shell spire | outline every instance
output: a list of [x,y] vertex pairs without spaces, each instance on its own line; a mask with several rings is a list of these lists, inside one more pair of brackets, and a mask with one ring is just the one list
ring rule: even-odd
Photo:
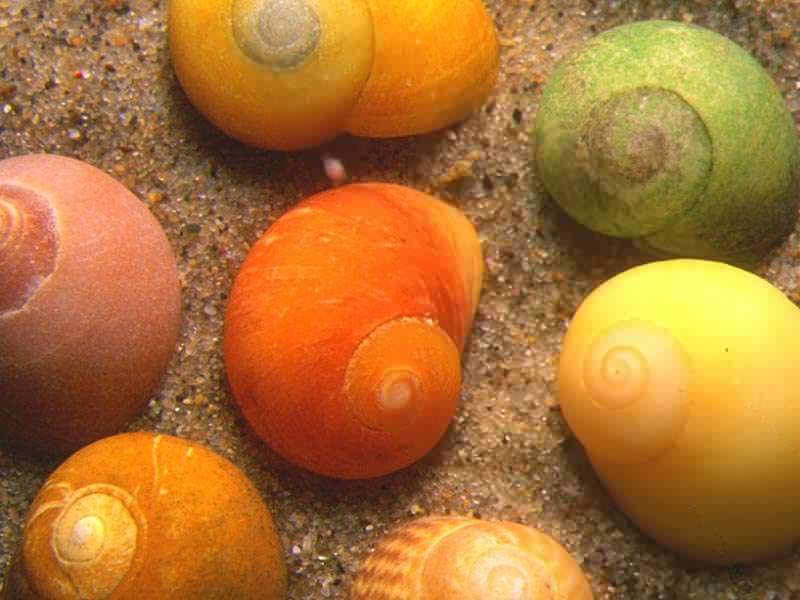
[[58,253],[59,245],[54,213],[46,200],[37,194],[13,185],[0,186],[0,280],[3,284],[0,288],[0,317],[4,313],[21,309],[53,271]]
[[410,522],[392,532],[380,541],[373,554],[366,558],[359,569],[349,594],[349,600],[591,600],[592,596],[588,583],[579,566],[563,547],[550,537],[534,529],[510,522],[486,522],[466,517],[429,517]]
[[[561,357],[560,398],[565,417],[576,434],[594,454],[614,462],[627,463],[645,462],[659,456],[675,443],[689,416],[689,386],[691,382],[690,361],[680,343],[665,329],[651,323],[633,320],[621,322],[600,333],[586,345],[573,346],[570,339],[565,340],[565,350]],[[578,377],[571,377],[577,364],[581,364]]]
[[226,368],[233,395],[252,427],[274,449],[292,462],[314,471],[341,478],[364,478],[388,473],[412,463],[433,447],[445,431],[456,408],[460,385],[460,354],[476,308],[482,272],[480,246],[473,228],[459,211],[430,196],[400,186],[385,184],[359,184],[340,187],[307,199],[275,222],[252,248],[234,284],[226,314],[224,346]]

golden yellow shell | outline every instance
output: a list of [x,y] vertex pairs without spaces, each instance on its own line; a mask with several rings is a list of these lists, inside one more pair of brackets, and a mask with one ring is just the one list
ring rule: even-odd
[[800,388],[797,384],[797,358],[800,354],[800,311],[780,291],[751,273],[720,263],[695,260],[669,260],[633,268],[598,287],[579,308],[564,339],[559,368],[558,385],[563,414],[613,498],[644,531],[663,544],[693,559],[723,564],[763,560],[781,552],[800,539]]
[[120,600],[206,598],[253,600],[279,600],[285,596],[286,578],[280,542],[269,512],[255,488],[234,465],[201,446],[172,436],[133,432],[105,438],[86,447],[71,456],[49,477],[35,498],[26,519],[21,548],[8,581],[7,600]]
[[534,529],[511,522],[489,522],[463,517],[427,517],[405,524],[380,541],[373,554],[366,558],[358,571],[349,595],[349,600],[590,600],[592,596],[589,585],[579,566],[564,548],[550,537]]
[[464,118],[483,103],[493,87],[498,68],[499,48],[491,19],[480,0],[279,0],[171,0],[169,4],[169,42],[173,64],[180,83],[194,105],[214,124],[233,137],[248,144],[271,149],[289,150],[320,144],[345,131],[364,136],[384,137],[408,135],[440,129]]

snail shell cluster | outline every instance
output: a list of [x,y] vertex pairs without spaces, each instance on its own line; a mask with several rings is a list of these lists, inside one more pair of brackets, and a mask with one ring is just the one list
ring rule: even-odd
[[753,562],[773,557],[800,540],[800,388],[797,384],[797,358],[800,354],[800,310],[778,290],[756,275],[721,263],[686,259],[657,262],[631,269],[600,285],[580,306],[564,339],[558,374],[559,394],[564,417],[584,447],[594,468],[617,503],[641,529],[661,543],[690,558],[718,564]]
[[133,432],[102,439],[73,454],[48,478],[35,498],[26,519],[21,550],[15,561],[6,594],[6,600],[127,600],[183,598],[234,598],[244,600],[278,600],[285,597],[286,577],[280,542],[269,512],[253,485],[233,464],[197,444],[170,436]]
[[480,0],[250,0],[171,0],[169,7],[169,42],[173,65],[181,85],[194,105],[214,124],[233,137],[248,144],[271,149],[288,150],[321,144],[344,132],[371,137],[393,137],[433,131],[460,121],[484,102],[494,85],[499,65],[499,48],[492,22]]
[[234,283],[225,316],[224,358],[232,393],[252,428],[276,451],[295,464],[319,473],[339,478],[366,478],[385,474],[411,464],[430,450],[443,435],[454,413],[460,391],[460,355],[477,306],[482,274],[481,251],[475,230],[460,211],[424,193],[394,184],[351,184],[309,197],[276,221],[252,247]]
[[141,410],[160,381],[174,351],[180,323],[180,285],[172,250],[160,225],[139,199],[109,175],[79,160],[50,155],[28,155],[0,160],[0,377],[0,436],[20,446],[42,452],[65,454],[90,441],[115,432]]
[[771,77],[748,53],[731,41],[707,29],[668,21],[646,21],[622,25],[596,36],[555,70],[543,93],[535,124],[535,159],[540,177],[557,203],[578,222],[603,234],[635,239],[640,246],[660,255],[675,255],[746,262],[759,257],[787,233],[794,222],[800,182],[800,154],[794,121]]
[[549,536],[529,527],[510,522],[487,522],[467,517],[427,517],[407,523],[386,536],[361,565],[349,594],[349,600],[591,600],[592,596],[587,580],[576,562],[564,548]]

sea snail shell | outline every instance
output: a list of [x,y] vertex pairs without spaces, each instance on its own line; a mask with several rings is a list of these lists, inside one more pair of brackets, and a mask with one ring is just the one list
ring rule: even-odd
[[13,565],[6,592],[6,600],[120,600],[205,598],[255,600],[278,600],[285,597],[286,577],[280,542],[269,512],[255,488],[233,464],[201,446],[172,436],[133,432],[106,438],[87,446],[66,460],[47,480],[35,498],[26,519],[21,550]]
[[563,547],[550,537],[534,529],[511,522],[488,522],[462,517],[427,517],[410,522],[389,534],[364,561],[357,574],[349,595],[349,600],[591,600],[592,594],[588,583],[579,566]]
[[365,478],[386,474],[412,463],[429,451],[445,432],[457,405],[460,383],[460,354],[477,305],[482,273],[480,246],[475,231],[460,211],[428,195],[397,185],[372,183],[344,186],[310,197],[276,221],[251,249],[233,285],[225,318],[224,357],[232,393],[253,429],[276,451],[294,463],[318,473],[341,478]]
[[107,174],[79,160],[50,155],[31,155],[0,160],[0,383],[0,436],[15,444],[41,452],[65,454],[90,441],[117,431],[143,408],[160,381],[174,351],[180,324],[180,283],[171,247],[157,220],[133,194]]
[[596,37],[557,67],[543,93],[535,123],[535,157],[539,174],[552,197],[570,216],[589,228],[608,235],[635,239],[639,245],[655,253],[747,262],[759,257],[791,229],[795,216],[800,180],[800,152],[793,118],[768,73],[742,47],[704,28],[666,21],[646,21],[619,26]]
[[684,259],[653,263],[626,271],[598,287],[580,306],[565,337],[559,366],[558,385],[563,414],[613,498],[640,528],[659,542],[692,559],[721,564],[761,561],[780,553],[800,539],[800,388],[797,384],[797,358],[800,354],[800,311],[780,291],[751,273],[721,263]]
[[233,137],[248,144],[271,149],[288,150],[321,144],[346,131],[360,136],[385,137],[409,135],[436,130],[461,120],[485,101],[495,82],[499,61],[499,48],[492,22],[480,0],[199,0],[171,0],[169,4],[169,39],[172,61],[179,80],[194,105],[214,124]]

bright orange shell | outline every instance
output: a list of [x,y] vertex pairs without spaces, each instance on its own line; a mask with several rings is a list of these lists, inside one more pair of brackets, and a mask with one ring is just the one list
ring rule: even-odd
[[445,431],[456,408],[460,384],[459,356],[476,307],[482,270],[479,242],[471,225],[459,211],[428,195],[398,185],[357,183],[312,196],[275,222],[252,248],[233,286],[225,319],[224,352],[228,377],[234,396],[251,426],[272,448],[292,462],[316,472],[342,478],[363,478],[386,474],[416,461],[433,447]]

